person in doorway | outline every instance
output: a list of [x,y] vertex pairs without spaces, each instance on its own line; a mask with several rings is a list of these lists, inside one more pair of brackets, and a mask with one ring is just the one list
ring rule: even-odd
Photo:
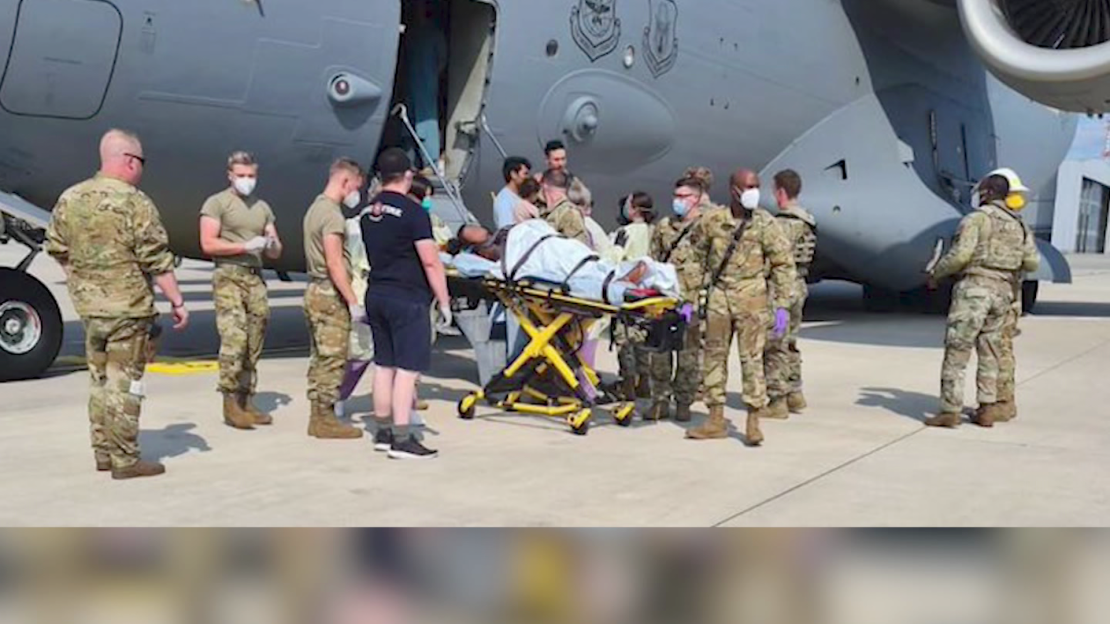
[[531,163],[524,157],[509,157],[503,163],[503,175],[506,184],[495,198],[494,207],[494,220],[496,229],[502,229],[510,227],[516,223],[515,217],[516,209],[522,198],[521,185],[531,177]]
[[208,198],[201,208],[200,225],[200,242],[203,253],[214,260],[213,287],[217,327],[220,337],[219,378],[218,389],[223,395],[223,417],[225,424],[235,429],[246,430],[272,424],[272,417],[260,411],[253,403],[258,381],[257,364],[261,356],[270,315],[267,288],[262,275],[263,256],[271,260],[279,259],[283,249],[271,207],[255,194],[260,166],[250,153],[238,151],[228,158],[228,188]]
[[434,211],[434,201],[435,193],[433,184],[427,177],[420,175],[414,175],[412,186],[409,193],[409,197],[421,205],[424,210],[428,215],[432,225],[434,240],[439,248],[443,249],[453,237],[453,233],[449,226]]
[[409,197],[413,178],[412,163],[401,149],[386,149],[378,159],[378,169],[383,185],[382,192],[373,200],[361,219],[363,239],[374,274],[365,299],[375,347],[374,403],[377,426],[375,450],[387,451],[392,459],[427,459],[437,456],[437,451],[425,447],[411,431],[411,416],[417,378],[430,368],[432,328],[427,310],[434,296],[440,311],[440,325],[450,325],[452,316],[445,272],[427,213]]
[[349,336],[352,323],[365,320],[365,311],[352,289],[350,260],[345,250],[346,224],[340,204],[352,210],[360,205],[366,176],[359,163],[342,157],[332,165],[326,189],[314,202],[305,216],[303,230],[306,263],[310,282],[305,292],[304,306],[310,339],[310,360],[307,395],[311,405],[308,435],[320,439],[356,439],[362,437],[362,430],[340,422],[335,415],[335,405],[339,399],[349,352]]
[[447,41],[440,13],[433,0],[413,0],[412,12],[413,20],[407,29],[405,47],[408,72],[409,100],[413,124],[418,138],[431,162],[424,162],[425,167],[441,170],[439,161],[442,155],[442,144],[440,114],[440,87],[443,74],[447,66]]

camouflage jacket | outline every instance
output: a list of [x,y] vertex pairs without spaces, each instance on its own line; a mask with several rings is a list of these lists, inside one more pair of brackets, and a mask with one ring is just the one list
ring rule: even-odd
[[173,271],[174,259],[168,248],[168,237],[155,206],[148,196],[127,183],[98,174],[93,178],[74,186],[63,193],[54,209],[47,233],[46,251],[67,269],[69,290],[78,314],[84,318],[143,318],[155,315],[152,277]]
[[564,199],[546,213],[545,220],[562,236],[581,242],[594,249],[594,245],[588,232],[582,212],[572,203],[568,200]]
[[[728,261],[717,284],[708,284],[723,262],[741,221],[733,216],[731,209],[719,209],[702,216],[698,223],[697,243],[699,255],[705,258],[705,286],[712,288],[712,293],[723,293],[729,297],[743,297],[763,295],[768,292],[767,285],[769,280],[774,286],[770,289],[771,303],[774,308],[785,308],[789,305],[797,276],[789,242],[771,214],[761,209],[749,212],[750,223]],[[765,269],[769,271],[769,277],[765,276]]]
[[694,235],[697,231],[697,225],[701,217],[687,224],[677,217],[667,217],[654,224],[650,246],[650,255],[654,260],[671,264],[675,267],[683,297],[696,303],[705,278],[705,259],[699,254],[697,242]]
[[938,280],[954,275],[975,275],[1000,279],[1006,281],[1016,281],[1022,274],[1036,271],[1039,266],[1039,255],[1032,232],[1019,216],[1007,210],[1002,202],[995,202],[984,206],[964,218],[959,225],[952,247],[933,270],[932,277]]

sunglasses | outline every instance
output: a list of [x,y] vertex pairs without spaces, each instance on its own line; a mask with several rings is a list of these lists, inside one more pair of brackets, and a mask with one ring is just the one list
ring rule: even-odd
[[126,157],[132,158],[140,162],[141,166],[142,164],[145,169],[147,162],[144,157],[129,153],[122,154]]

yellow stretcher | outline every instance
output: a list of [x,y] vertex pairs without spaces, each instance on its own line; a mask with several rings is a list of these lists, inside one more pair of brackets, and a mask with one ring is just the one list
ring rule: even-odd
[[575,297],[560,285],[530,280],[509,281],[448,277],[452,298],[500,302],[517,321],[529,340],[524,350],[482,389],[463,398],[457,406],[460,417],[467,420],[475,418],[477,404],[483,402],[502,411],[564,419],[576,435],[587,435],[596,407],[612,406],[612,415],[620,426],[630,426],[635,414],[635,402],[618,397],[602,386],[600,375],[582,358],[581,350],[591,325],[609,315],[615,322],[640,328],[647,337],[644,348],[658,352],[681,350],[688,317],[682,301],[650,291],[635,291],[624,302],[610,303]]

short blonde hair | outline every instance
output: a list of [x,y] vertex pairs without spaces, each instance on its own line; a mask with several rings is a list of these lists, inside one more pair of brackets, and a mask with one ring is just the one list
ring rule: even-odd
[[236,165],[247,166],[258,166],[258,163],[253,154],[245,151],[236,151],[229,156],[228,161],[228,171],[232,170]]
[[330,167],[329,176],[334,177],[341,173],[348,173],[356,176],[364,180],[367,178],[366,172],[358,162],[350,158],[343,157],[336,160]]

